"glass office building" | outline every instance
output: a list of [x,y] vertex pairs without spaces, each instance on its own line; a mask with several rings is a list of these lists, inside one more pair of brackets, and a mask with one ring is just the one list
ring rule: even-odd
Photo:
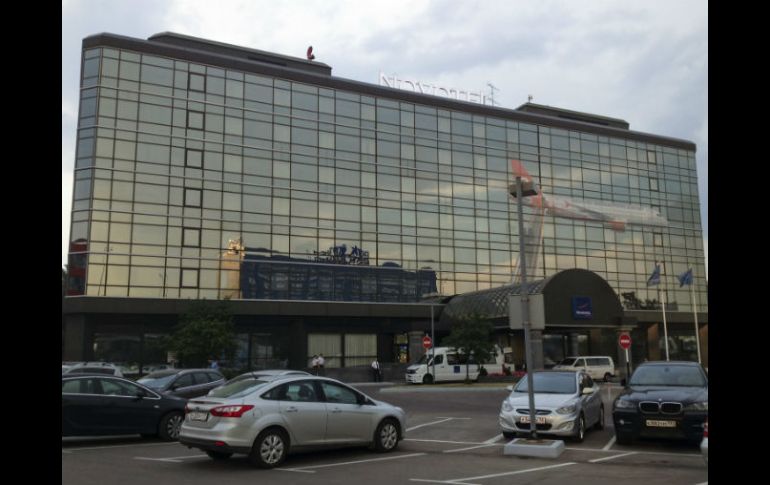
[[[544,197],[563,198],[592,211],[597,206],[646,208],[665,219],[665,225],[635,225],[607,212],[567,216],[544,207],[525,207],[529,227],[538,229],[530,279],[546,278],[564,269],[583,268],[608,281],[629,314],[637,314],[640,321],[659,318],[661,291],[674,321],[692,322],[693,300],[707,327],[707,302],[694,143],[631,131],[625,121],[531,104],[512,110],[431,96],[333,77],[325,64],[165,32],[143,40],[104,33],[84,39],[67,292],[70,308],[65,307],[65,325],[74,324],[86,359],[102,333],[98,315],[108,311],[98,300],[149,302],[225,298],[244,301],[353,302],[383,307],[392,304],[422,306],[428,297],[444,303],[449,296],[508,285],[517,267],[519,238],[516,203],[507,190],[513,179],[511,160],[519,160],[538,183]],[[394,342],[382,343],[382,329],[372,328],[377,348],[393,354],[405,337],[396,331]],[[655,288],[646,285],[656,261],[664,261],[664,282]],[[403,333],[424,331],[425,313],[410,315]],[[674,275],[693,267],[695,286],[680,288]],[[159,322],[152,332],[163,333],[164,311],[148,309],[147,319]],[[342,348],[347,335],[344,315],[333,324]]]

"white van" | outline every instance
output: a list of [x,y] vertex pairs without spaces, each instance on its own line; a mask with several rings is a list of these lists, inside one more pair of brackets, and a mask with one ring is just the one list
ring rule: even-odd
[[[461,364],[460,356],[454,348],[448,347],[438,347],[427,350],[421,359],[407,368],[405,379],[407,383],[419,383],[430,384],[434,382],[460,381],[466,379],[466,364]],[[506,361],[506,355],[512,363],[512,353],[510,348],[501,349],[495,345],[495,354],[492,358],[492,362],[485,363],[485,365],[500,365]],[[467,376],[474,381],[478,379],[481,367],[478,363],[473,362],[467,365]],[[433,359],[435,349],[435,363]]]
[[592,379],[597,380],[603,380],[607,382],[617,374],[613,359],[608,356],[578,356],[576,357],[567,357],[552,368],[555,370],[583,370],[589,374]]

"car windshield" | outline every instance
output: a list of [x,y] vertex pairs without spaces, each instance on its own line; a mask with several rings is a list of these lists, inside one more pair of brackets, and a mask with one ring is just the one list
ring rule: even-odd
[[253,392],[268,383],[268,381],[259,380],[252,377],[244,377],[236,381],[232,381],[222,386],[211,391],[208,396],[212,397],[229,398],[236,398],[245,396]]
[[649,365],[647,366],[640,366],[633,374],[629,382],[629,386],[667,386],[690,387],[707,387],[707,382],[705,377],[698,367],[694,366],[674,365]]
[[138,380],[138,382],[148,387],[155,389],[161,389],[174,379],[177,373],[165,373],[151,374],[145,377]]
[[[576,379],[574,373],[552,373],[548,372],[538,373],[533,373],[534,393],[559,394],[572,394],[576,393]],[[528,392],[528,380],[525,375],[514,388],[514,392]]]
[[571,366],[574,364],[576,359],[574,358],[566,358],[561,361],[560,361],[558,365]]

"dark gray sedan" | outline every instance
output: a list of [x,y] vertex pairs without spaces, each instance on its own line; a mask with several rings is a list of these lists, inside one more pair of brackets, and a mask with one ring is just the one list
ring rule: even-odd
[[65,374],[62,378],[62,436],[93,436],[131,434],[138,433],[144,436],[158,436],[164,440],[173,440],[177,439],[184,414],[186,400],[178,397],[161,395],[136,383],[123,378],[103,375],[73,374],[69,375]]
[[158,392],[162,393],[186,398],[190,398],[205,395],[211,390],[225,383],[225,378],[217,369],[168,369],[152,373],[136,381]]

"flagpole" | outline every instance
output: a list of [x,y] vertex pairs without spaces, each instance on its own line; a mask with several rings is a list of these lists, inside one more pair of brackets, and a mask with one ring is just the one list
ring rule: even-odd
[[[668,341],[667,326],[665,304],[665,299],[666,287],[665,278],[662,278],[664,283],[664,291],[661,297],[662,307],[663,321],[664,329],[665,345],[666,361],[669,361],[669,352]],[[666,274],[664,261],[661,261],[662,269],[663,269],[662,274]]]
[[695,333],[697,350],[698,360],[699,364],[702,363],[701,356],[701,352],[699,338],[699,328],[697,314],[697,309],[694,290],[694,275],[692,276],[693,280],[690,285],[691,289],[691,294],[694,316]]

